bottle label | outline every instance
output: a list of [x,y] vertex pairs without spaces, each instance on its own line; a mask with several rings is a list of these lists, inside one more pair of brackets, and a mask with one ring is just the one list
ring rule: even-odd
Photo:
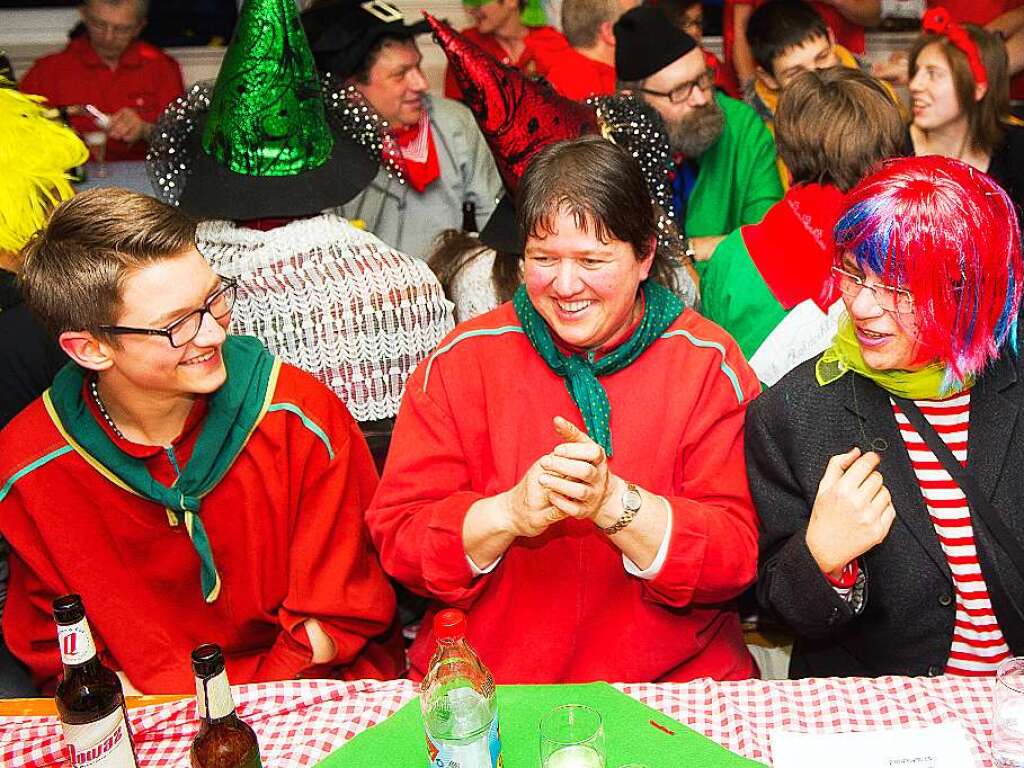
[[87,620],[84,616],[81,621],[70,625],[58,625],[58,638],[62,662],[66,665],[78,665],[90,660],[97,654],[90,628]]
[[434,740],[428,731],[426,735],[427,745],[431,768],[502,768],[503,762],[501,751],[498,718],[496,714],[488,729],[476,739],[468,743],[457,743],[440,739]]
[[196,677],[197,702],[197,711],[200,718],[214,720],[229,716],[235,709],[226,671],[223,671],[210,679]]
[[118,708],[98,721],[85,724],[62,724],[72,768],[138,768],[122,706]]

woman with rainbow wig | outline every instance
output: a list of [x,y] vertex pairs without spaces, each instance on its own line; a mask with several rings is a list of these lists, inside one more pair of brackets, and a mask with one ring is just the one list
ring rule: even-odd
[[1003,658],[1024,653],[1024,417],[1020,416],[1024,385],[1016,338],[1022,275],[1020,232],[1011,199],[991,178],[960,161],[932,156],[889,161],[849,192],[833,234],[838,258],[831,273],[847,309],[831,349],[801,365],[751,405],[746,424],[746,450],[750,487],[761,521],[758,597],[762,607],[785,623],[796,636],[789,676],[992,675]]

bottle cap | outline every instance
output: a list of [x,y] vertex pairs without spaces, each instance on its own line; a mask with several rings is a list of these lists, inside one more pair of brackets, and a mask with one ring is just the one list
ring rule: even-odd
[[53,616],[57,624],[64,625],[74,624],[80,622],[85,616],[84,606],[81,597],[77,594],[69,594],[54,599],[52,605]]
[[435,615],[433,624],[435,637],[439,640],[452,640],[464,637],[466,626],[465,614],[461,610],[455,609],[444,609]]
[[193,671],[196,676],[202,678],[209,678],[219,674],[224,670],[225,664],[222,649],[216,644],[209,643],[198,646],[193,650],[191,655]]

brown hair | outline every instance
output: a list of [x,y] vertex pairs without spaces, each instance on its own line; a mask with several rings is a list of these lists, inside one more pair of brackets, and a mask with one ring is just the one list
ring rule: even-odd
[[919,36],[910,52],[910,78],[915,77],[917,70],[917,59],[924,48],[934,43],[940,47],[950,68],[960,110],[968,116],[968,135],[972,148],[985,152],[992,152],[1002,141],[1005,133],[1004,120],[1010,113],[1008,58],[1004,42],[999,35],[971,24],[963,24],[964,29],[978,48],[980,58],[985,68],[988,82],[986,92],[980,100],[975,101],[975,81],[965,54],[944,36],[929,34]]
[[[542,237],[550,232],[553,218],[563,211],[568,211],[583,231],[593,225],[597,238],[603,241],[618,240],[631,244],[639,261],[646,256],[657,235],[655,208],[639,165],[634,157],[625,149],[599,136],[586,136],[549,145],[538,152],[523,175],[517,194],[517,218],[524,242],[531,236]],[[671,290],[676,289],[672,258],[658,248],[652,266],[651,277]]]
[[55,209],[46,227],[37,234],[23,250],[24,261],[21,272],[22,285],[27,304],[54,337],[66,331],[96,330],[100,325],[115,324],[124,281],[132,272],[150,263],[175,256],[195,246],[196,222],[184,213],[149,196],[117,188],[99,188],[85,191]]
[[[481,242],[479,238],[460,229],[450,229],[444,231],[436,238],[434,250],[428,260],[428,264],[437,277],[446,295],[451,297],[451,284],[457,274],[473,260],[488,250],[488,246]],[[522,255],[503,251],[496,251],[491,277],[498,303],[504,303],[511,300],[515,291],[522,281],[521,267]],[[457,323],[471,318],[456,317]]]
[[905,141],[905,124],[891,93],[878,80],[859,70],[843,67],[801,73],[781,94],[775,116],[776,139],[780,156],[792,175],[794,183],[831,183],[846,193],[876,164],[886,158],[901,155]]

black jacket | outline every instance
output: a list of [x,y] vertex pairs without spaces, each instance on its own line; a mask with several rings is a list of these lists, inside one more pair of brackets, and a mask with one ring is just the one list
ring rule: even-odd
[[68,359],[39,323],[29,312],[17,288],[15,275],[0,269],[0,429],[47,388],[56,374]]
[[[955,617],[955,590],[947,561],[930,520],[885,390],[853,372],[823,388],[816,383],[813,359],[795,369],[749,406],[746,424],[746,454],[751,492],[761,520],[758,598],[762,607],[782,620],[797,635],[789,676],[942,675],[950,651]],[[880,472],[890,493],[897,516],[885,540],[859,559],[867,580],[863,605],[859,613],[837,595],[810,555],[804,537],[818,485],[829,459],[854,447],[881,452]],[[967,464],[1019,543],[1024,542],[1024,420],[1020,415],[1024,386],[1019,358],[1006,357],[983,375],[972,389]],[[1012,652],[1024,654],[1024,581],[1007,555],[976,516],[972,515],[980,564],[1002,632]]]

